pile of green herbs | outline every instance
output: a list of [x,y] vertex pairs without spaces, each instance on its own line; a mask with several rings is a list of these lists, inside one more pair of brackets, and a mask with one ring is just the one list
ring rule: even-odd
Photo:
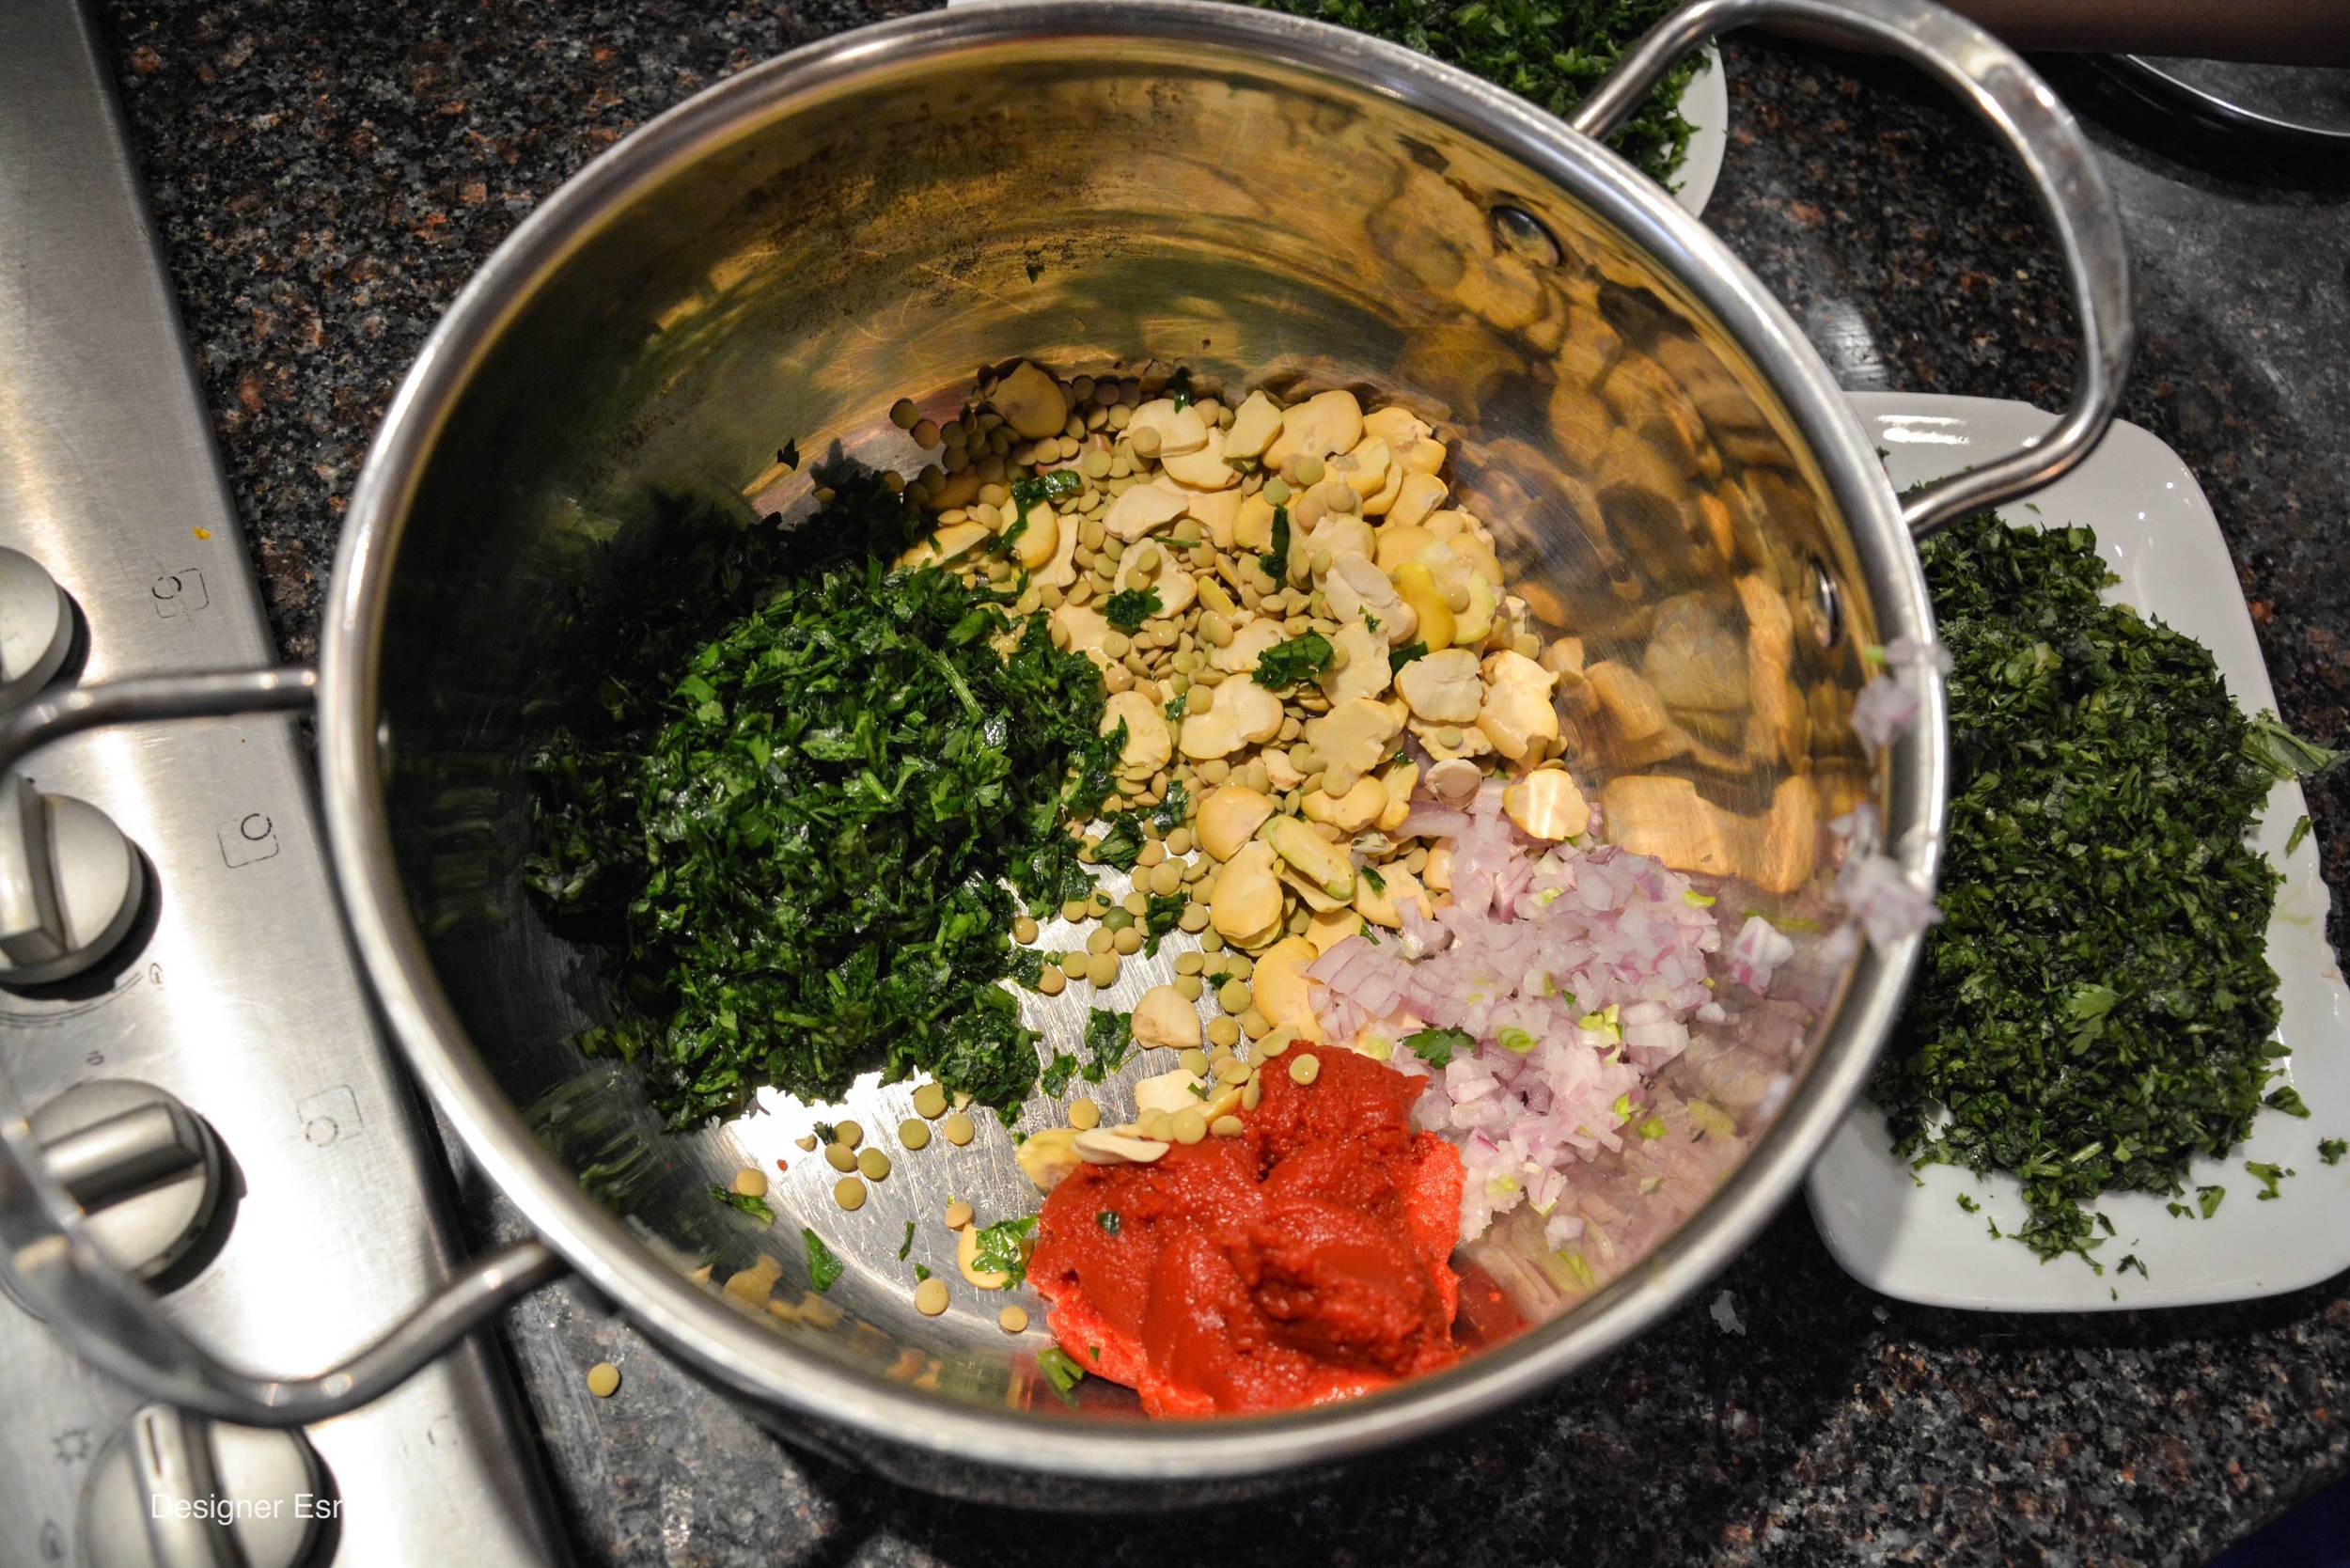
[[2207,651],[2193,639],[2098,597],[2108,576],[2089,528],[2017,529],[1986,513],[1948,530],[1922,552],[1942,640],[1955,662],[1950,680],[1953,781],[1940,896],[1944,921],[1931,932],[1906,1012],[1872,1086],[1904,1156],[2021,1177],[2030,1214],[2017,1238],[2044,1257],[2090,1253],[2113,1229],[2092,1206],[2107,1190],[2181,1195],[2191,1157],[2226,1155],[2265,1102],[2305,1115],[2290,1090],[2274,1090],[2278,981],[2264,954],[2278,873],[2247,841],[2274,781],[2311,758],[2270,719],[2248,719],[2232,701]]
[[[1249,4],[1342,25],[1409,47],[1466,71],[1527,99],[1554,116],[1566,117],[1604,80],[1628,47],[1678,6],[1674,0],[1244,0]],[[1640,108],[1610,140],[1610,146],[1660,183],[1673,188],[1693,129],[1677,108],[1683,93],[1704,61],[1694,55],[1669,70]]]
[[918,1070],[993,1106],[1015,1105],[1035,1085],[1040,1058],[1002,980],[1014,969],[1015,894],[1032,909],[1087,894],[1094,885],[1066,823],[1091,817],[1110,793],[1123,730],[1099,735],[1104,682],[1089,659],[1055,649],[1041,616],[1014,623],[1006,608],[1018,588],[973,588],[933,566],[894,571],[889,562],[920,527],[911,509],[870,476],[834,477],[835,499],[804,526],[705,525],[647,569],[636,600],[653,607],[603,638],[596,713],[558,733],[537,758],[537,843],[527,879],[558,913],[603,920],[616,971],[615,1020],[582,1043],[636,1063],[654,1105],[673,1129],[740,1111],[762,1086],[812,1100],[834,1097],[869,1068],[894,1078]]

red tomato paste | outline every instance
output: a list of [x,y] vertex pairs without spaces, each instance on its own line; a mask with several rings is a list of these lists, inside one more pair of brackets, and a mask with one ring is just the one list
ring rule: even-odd
[[[1300,1045],[1265,1062],[1261,1099],[1239,1135],[1172,1147],[1152,1165],[1080,1166],[1047,1199],[1028,1277],[1051,1304],[1049,1327],[1082,1370],[1136,1388],[1148,1414],[1167,1418],[1261,1412],[1343,1399],[1455,1361],[1456,1276],[1448,1262],[1456,1236],[1464,1171],[1456,1150],[1436,1136],[1411,1132],[1406,1114],[1426,1082],[1348,1050]],[[1288,1065],[1309,1048],[1320,1063],[1314,1083],[1295,1083]]]

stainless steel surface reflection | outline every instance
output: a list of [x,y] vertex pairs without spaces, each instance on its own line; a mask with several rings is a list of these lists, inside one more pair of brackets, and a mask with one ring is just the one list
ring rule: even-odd
[[[331,811],[361,939],[417,1066],[472,1147],[547,1238],[694,1366],[771,1406],[781,1430],[934,1488],[1101,1503],[1100,1479],[1186,1487],[1254,1484],[1456,1419],[1605,1351],[1689,1290],[1761,1222],[1858,1082],[1911,953],[1799,964],[1801,1001],[1747,1019],[1692,1058],[1755,1147],[1720,1198],[1592,1299],[1523,1263],[1516,1283],[1544,1326],[1449,1375],[1337,1410],[1209,1428],[1143,1424],[1120,1391],[1089,1384],[1071,1413],[1036,1386],[1037,1334],[1010,1341],[974,1292],[938,1321],[912,1311],[910,1262],[946,1258],[937,1215],[951,1193],[997,1216],[1035,1203],[994,1125],[970,1149],[906,1154],[856,1215],[830,1205],[830,1173],[790,1142],[821,1113],[886,1130],[908,1112],[908,1086],[862,1086],[838,1108],[777,1105],[728,1127],[664,1139],[611,1065],[583,1061],[570,1041],[601,1007],[595,958],[548,928],[515,875],[527,838],[524,760],[591,682],[573,651],[630,598],[628,561],[684,505],[803,512],[811,480],[775,463],[776,447],[910,469],[925,460],[885,416],[898,395],[942,407],[979,366],[1030,353],[1070,373],[1155,360],[1232,386],[1346,387],[1409,403],[1454,441],[1458,493],[1487,522],[1546,630],[1583,637],[1590,677],[1572,700],[1592,772],[1658,780],[1660,835],[1699,826],[1745,896],[1817,911],[1825,818],[1874,798],[1911,868],[1929,876],[1942,769],[1936,714],[1883,774],[1864,761],[1842,720],[1869,643],[1926,631],[1923,595],[1892,498],[1825,370],[1741,267],[1632,171],[1503,94],[1361,37],[1218,7],[985,6],[852,36],[738,78],[649,127],[536,214],[467,292],[400,398],[354,503],[327,641],[323,730]],[[708,1200],[710,1182],[784,1157],[775,1229],[759,1231]],[[1167,956],[1101,996],[1030,1001],[1033,1020],[1065,1042],[1089,1004],[1128,1005]],[[804,1292],[803,1222],[850,1259],[850,1275],[822,1297]],[[688,1279],[706,1262],[736,1293]]]

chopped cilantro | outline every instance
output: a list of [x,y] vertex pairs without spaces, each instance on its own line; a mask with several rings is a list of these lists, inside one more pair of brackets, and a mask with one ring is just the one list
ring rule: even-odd
[[811,1229],[803,1228],[802,1232],[810,1288],[819,1294],[827,1293],[844,1273],[844,1263]]
[[776,1217],[773,1210],[760,1197],[738,1193],[716,1184],[712,1184],[709,1189],[713,1199],[763,1224],[771,1224]]
[[[1607,75],[1632,42],[1675,9],[1674,0],[1249,0],[1261,7],[1308,16],[1390,39],[1480,76],[1563,118]],[[1659,183],[1670,185],[1685,153],[1692,127],[1678,110],[1681,97],[1701,64],[1694,55],[1668,72],[1610,140],[1610,145]]]
[[2266,1105],[2296,1118],[2307,1119],[2311,1113],[2295,1088],[2288,1085],[2272,1090],[2264,1096],[2263,1103]]
[[1904,1016],[1872,1086],[1905,1157],[2020,1176],[2030,1214],[2016,1237],[2043,1257],[2087,1252],[2104,1240],[2089,1205],[2105,1191],[2174,1192],[2194,1157],[2225,1155],[2245,1135],[2278,1073],[2269,1048],[2279,1007],[2264,944],[2278,875],[2246,841],[2279,765],[2319,765],[2320,756],[2239,712],[2201,644],[2100,595],[2110,577],[2089,528],[2013,529],[1987,512],[1949,528],[1921,552],[1942,642],[1955,660],[1949,685],[1953,769],[1941,899],[1945,920],[1931,933]]
[[973,1266],[981,1271],[1000,1274],[1008,1278],[1008,1288],[1018,1287],[1026,1278],[1026,1241],[1037,1226],[1037,1215],[1026,1215],[997,1222],[976,1231]]
[[2135,1253],[2123,1257],[2117,1266],[2117,1273],[2135,1271],[2140,1274],[2141,1278],[2152,1278],[2143,1262]]
[[1401,646],[1391,648],[1388,654],[1391,673],[1398,672],[1408,664],[1428,654],[1429,649],[1424,641],[1415,640]]
[[2280,1196],[2279,1184],[2283,1179],[2297,1174],[2292,1168],[2266,1162],[2248,1161],[2244,1165],[2245,1169],[2262,1183],[2263,1190],[2256,1196],[2258,1200],[2274,1200]]
[[1399,1043],[1421,1059],[1440,1070],[1449,1066],[1455,1053],[1474,1051],[1475,1038],[1461,1028],[1422,1028],[1405,1037]]
[[1336,654],[1332,644],[1319,632],[1308,631],[1268,648],[1260,656],[1251,677],[1257,685],[1278,692],[1312,680],[1328,668]]
[[915,1221],[908,1220],[905,1225],[904,1235],[897,1254],[900,1261],[904,1261],[909,1257],[916,1232]]
[[2196,1188],[2199,1212],[2207,1220],[2215,1215],[2226,1195],[2226,1190],[2223,1186],[2208,1185]]
[[1122,812],[1112,816],[1107,832],[1090,847],[1092,855],[1099,862],[1122,869],[1132,868],[1139,857],[1143,841],[1142,830],[1138,817],[1131,812]]
[[1980,1213],[1980,1206],[1977,1200],[1967,1194],[1962,1193],[1956,1197],[1957,1205],[1965,1212],[1971,1215]]
[[917,1282],[931,1278],[932,1271],[925,1264],[917,1262],[914,1265],[914,1272]]
[[1140,920],[1146,935],[1144,951],[1147,956],[1155,956],[1163,937],[1176,927],[1183,912],[1189,902],[1188,895],[1180,892],[1167,895],[1152,894],[1146,895],[1146,910]]
[[1073,1388],[1086,1375],[1085,1371],[1058,1346],[1051,1346],[1036,1355],[1036,1362],[1046,1382],[1064,1403],[1073,1407],[1075,1403]]
[[1102,604],[1104,619],[1116,630],[1129,634],[1138,631],[1144,622],[1162,611],[1162,603],[1155,588],[1125,589],[1112,595]]
[[1131,1013],[1095,1008],[1089,1011],[1083,1044],[1089,1058],[1082,1074],[1088,1082],[1099,1083],[1124,1064],[1131,1041]]
[[1079,1058],[1073,1055],[1056,1051],[1040,1074],[1039,1087],[1042,1093],[1056,1097],[1062,1093],[1080,1066]]
[[1269,548],[1259,557],[1259,563],[1265,575],[1277,585],[1284,582],[1287,574],[1292,533],[1288,509],[1284,506],[1276,506],[1270,531]]
[[833,476],[834,499],[808,524],[739,525],[709,506],[660,519],[658,556],[614,554],[596,570],[630,587],[622,602],[650,607],[601,622],[571,683],[583,697],[533,762],[535,841],[524,875],[554,912],[609,933],[615,1020],[580,1037],[583,1051],[630,1061],[668,1126],[679,1131],[742,1109],[762,1087],[822,1101],[873,1068],[893,1081],[919,1071],[998,1108],[1017,1104],[1034,1086],[1037,1054],[1008,991],[1015,902],[1052,904],[1091,889],[1066,823],[1091,816],[1113,789],[1120,741],[1098,733],[1104,685],[1089,659],[1055,649],[1041,616],[1013,626],[1003,593],[928,566],[899,572],[889,564],[925,525],[871,473]]
[[[1176,694],[1163,708],[1163,715],[1170,725],[1179,722],[1187,711],[1188,698],[1188,689]],[[1180,788],[1180,783],[1170,783],[1170,791]]]
[[2340,1164],[2345,1153],[2350,1152],[2350,1140],[2340,1138],[2322,1139],[2317,1146],[2319,1156],[2324,1164],[2330,1167]]
[[1041,983],[1045,957],[1040,949],[1015,947],[1009,960],[1008,974],[1016,983],[1028,990],[1036,990]]
[[[1187,791],[1181,778],[1170,781],[1161,801],[1152,812],[1152,823],[1164,835],[1172,831],[1183,823],[1190,812],[1190,803]],[[1175,718],[1187,694],[1181,694],[1169,708],[1168,718]]]

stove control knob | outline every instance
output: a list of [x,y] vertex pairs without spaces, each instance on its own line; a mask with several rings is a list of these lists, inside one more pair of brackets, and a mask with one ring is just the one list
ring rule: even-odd
[[315,1451],[299,1432],[239,1427],[156,1403],[139,1409],[102,1450],[83,1489],[79,1524],[84,1561],[91,1568],[298,1568],[312,1553],[331,1508]]
[[65,662],[73,640],[74,617],[70,600],[37,560],[13,549],[0,548],[0,711],[24,704],[46,685]]
[[223,1189],[224,1155],[210,1126],[175,1096],[155,1085],[107,1078],[79,1084],[39,1106],[27,1121],[50,1173],[84,1209],[90,1238],[112,1263],[145,1279],[162,1275],[187,1255],[208,1232]]
[[0,986],[20,987],[65,980],[98,963],[120,941],[137,917],[146,874],[140,855],[103,811],[77,798],[39,793],[22,775],[0,777]]

